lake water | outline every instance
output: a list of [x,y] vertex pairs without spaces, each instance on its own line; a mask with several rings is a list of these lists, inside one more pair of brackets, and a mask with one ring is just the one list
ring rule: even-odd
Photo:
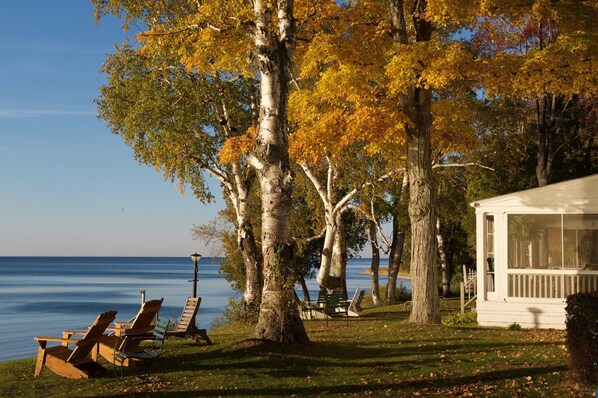
[[[117,321],[125,321],[133,317],[139,309],[141,301],[141,289],[146,291],[146,300],[164,298],[160,316],[179,317],[186,298],[192,294],[193,265],[190,258],[84,257],[0,257],[0,348],[0,361],[36,355],[37,345],[33,340],[34,336],[60,336],[63,329],[83,329],[90,325],[100,313],[109,310],[118,310]],[[208,329],[214,319],[220,316],[224,310],[229,298],[235,295],[228,283],[218,272],[218,258],[202,258],[199,265],[197,294],[203,299],[196,319],[200,327]],[[370,265],[370,259],[350,259],[347,271],[347,283],[350,296],[358,288],[370,289],[370,276],[362,271]],[[314,281],[308,281],[311,294],[317,298],[317,286]],[[410,290],[410,280],[400,280],[406,287]],[[301,298],[301,289],[297,286],[297,292]],[[385,277],[381,277],[381,284],[386,283]],[[382,266],[387,266],[383,259]]]

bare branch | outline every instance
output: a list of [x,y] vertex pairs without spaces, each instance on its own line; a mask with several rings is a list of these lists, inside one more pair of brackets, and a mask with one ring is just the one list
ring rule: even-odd
[[321,238],[325,236],[326,228],[323,228],[319,234],[305,239],[303,240],[307,243],[308,243]]
[[401,172],[405,172],[405,168],[397,168],[383,175],[378,178],[373,182],[367,182],[355,188],[345,195],[336,205],[333,212],[341,211],[345,208],[350,200],[359,192],[366,187],[371,186],[376,182],[381,182],[397,173]]
[[323,202],[325,207],[327,207],[329,203],[327,195],[321,183],[317,177],[308,165],[302,163],[300,165],[303,170],[310,181],[311,181]]
[[482,165],[478,163],[472,162],[468,162],[470,163],[463,163],[441,164],[434,164],[432,167],[433,169],[442,168],[467,167],[478,167],[484,169],[490,170],[491,171],[495,171],[495,169],[488,166]]

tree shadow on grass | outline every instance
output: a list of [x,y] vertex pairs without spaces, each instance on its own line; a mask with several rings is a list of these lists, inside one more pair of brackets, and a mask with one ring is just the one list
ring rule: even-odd
[[[246,340],[230,346],[224,346],[201,351],[178,353],[174,352],[160,357],[152,367],[158,372],[164,374],[182,372],[219,372],[230,373],[247,371],[260,372],[267,376],[279,378],[292,377],[305,377],[318,374],[322,368],[346,369],[342,372],[356,371],[365,367],[373,367],[391,368],[395,371],[405,371],[410,369],[428,367],[434,368],[450,366],[450,361],[458,361],[464,363],[473,362],[483,353],[493,353],[498,350],[513,350],[519,347],[543,346],[548,344],[539,342],[531,343],[455,343],[449,340],[437,342],[433,345],[428,342],[421,344],[411,341],[407,344],[390,344],[383,342],[368,341],[357,345],[353,343],[319,342],[302,345],[283,345]],[[141,370],[129,369],[124,374],[134,375]],[[443,362],[440,358],[447,358]]]
[[[151,391],[151,397],[198,397],[203,396],[207,397],[220,396],[312,396],[353,394],[359,396],[371,395],[377,392],[386,392],[394,396],[412,396],[413,391],[420,391],[449,390],[456,387],[479,383],[490,384],[512,379],[545,375],[554,372],[562,372],[566,370],[566,366],[547,366],[542,367],[511,369],[485,372],[474,375],[440,377],[428,379],[422,377],[378,383],[364,383],[356,378],[352,384],[332,385],[322,385],[278,387],[234,388],[234,379],[230,380],[229,386],[216,389],[212,388],[208,389],[189,389],[173,391],[168,391],[168,389]],[[115,396],[123,396],[122,392],[114,395],[105,395],[106,397]],[[141,394],[138,390],[135,396],[142,395],[143,387],[141,385]]]

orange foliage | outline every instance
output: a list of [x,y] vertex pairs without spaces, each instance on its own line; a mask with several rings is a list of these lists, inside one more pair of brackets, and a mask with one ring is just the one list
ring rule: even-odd
[[245,135],[227,138],[219,152],[218,156],[221,163],[232,163],[238,161],[252,149],[257,134],[255,128],[249,128]]

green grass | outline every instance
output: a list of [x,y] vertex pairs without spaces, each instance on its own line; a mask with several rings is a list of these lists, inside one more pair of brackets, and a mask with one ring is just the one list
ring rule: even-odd
[[407,322],[408,313],[399,305],[367,310],[361,318],[352,318],[348,327],[344,321],[310,321],[305,324],[312,342],[305,346],[264,344],[249,339],[253,330],[251,325],[235,324],[227,325],[209,333],[215,345],[197,345],[185,340],[173,339],[167,341],[164,355],[146,367],[126,369],[124,378],[114,377],[110,366],[108,376],[99,379],[79,380],[62,379],[45,368],[40,378],[33,378],[34,358],[0,363],[0,397],[105,397],[136,396],[169,397],[218,397],[340,396],[443,397],[449,396],[498,397],[591,397],[594,389],[579,387],[569,380],[563,331],[530,330],[512,331],[495,328],[415,325]]

